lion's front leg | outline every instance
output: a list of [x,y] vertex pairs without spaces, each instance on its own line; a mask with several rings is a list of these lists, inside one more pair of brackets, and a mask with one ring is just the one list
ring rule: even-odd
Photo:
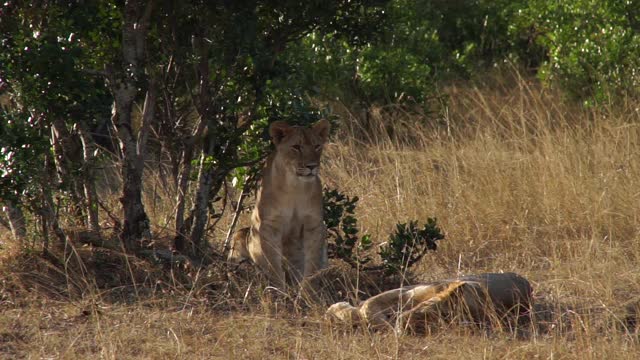
[[303,273],[305,277],[309,276],[320,270],[328,267],[327,248],[326,228],[322,220],[320,222],[316,222],[315,225],[308,226],[306,221],[303,231],[303,240],[305,256],[304,269]]
[[249,242],[249,252],[253,261],[267,276],[270,282],[275,286],[279,288],[284,288],[285,284],[285,275],[282,263],[282,236],[281,232],[274,228],[262,224],[259,228],[253,227],[251,230],[251,238]]

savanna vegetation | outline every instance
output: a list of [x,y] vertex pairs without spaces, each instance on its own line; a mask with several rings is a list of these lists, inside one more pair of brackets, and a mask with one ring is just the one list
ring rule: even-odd
[[[0,358],[289,358],[302,359],[401,358],[637,358],[640,352],[636,319],[640,302],[640,106],[640,4],[636,1],[486,1],[482,0],[194,1],[153,0],[105,1],[8,0],[0,8]],[[322,290],[315,293],[274,290],[249,263],[233,267],[224,260],[230,233],[247,222],[260,167],[270,148],[266,127],[277,119],[304,126],[323,117],[332,120],[334,132],[323,156],[322,175],[325,189],[325,222],[329,228],[331,268],[301,286]],[[390,287],[465,274],[502,271],[518,272],[532,281],[536,303],[532,324],[516,331],[451,323],[430,334],[400,337],[391,332],[347,329],[330,325],[322,316],[331,301],[357,301]]]

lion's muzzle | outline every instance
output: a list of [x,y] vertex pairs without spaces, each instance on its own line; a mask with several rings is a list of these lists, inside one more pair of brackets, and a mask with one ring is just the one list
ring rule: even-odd
[[319,166],[316,162],[311,164],[307,164],[303,167],[297,167],[296,172],[297,176],[304,178],[313,178],[317,176],[319,172]]

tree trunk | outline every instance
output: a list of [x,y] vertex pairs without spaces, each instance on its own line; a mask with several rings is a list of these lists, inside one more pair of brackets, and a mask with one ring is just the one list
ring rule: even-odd
[[177,206],[175,218],[175,229],[176,235],[174,241],[174,246],[176,250],[181,252],[186,250],[185,241],[191,224],[185,224],[184,214],[186,207],[186,197],[188,190],[192,167],[191,161],[195,150],[196,141],[200,139],[205,128],[206,122],[201,118],[189,139],[187,140],[181,156],[181,167],[178,182],[176,200]]
[[[185,250],[185,232],[188,232],[188,238],[191,244],[191,255],[199,256],[203,253],[200,243],[204,234],[208,212],[209,192],[210,194],[213,175],[214,165],[210,163],[206,166],[214,150],[214,141],[209,137],[204,143],[201,152],[197,191],[195,201],[193,205],[187,223],[183,221],[183,213],[176,223],[178,231],[176,238],[176,249]],[[209,50],[208,44],[198,33],[192,37],[192,44],[194,52],[200,55],[200,61],[196,68],[196,73],[199,80],[199,93],[194,102],[199,115],[199,123],[194,133],[192,149],[185,149],[185,161],[190,161],[196,141],[200,141],[206,126],[210,132],[215,125],[210,118],[212,109],[215,108],[215,97],[210,94],[210,72],[207,54]],[[181,176],[181,190],[187,191],[188,178],[191,166],[184,163],[184,170]],[[182,203],[181,211],[184,212],[184,197]]]
[[[121,171],[123,182],[123,193],[120,199],[124,214],[124,222],[121,237],[125,250],[136,251],[140,249],[143,241],[151,239],[150,224],[142,200],[144,157],[146,135],[142,133],[148,131],[148,127],[143,126],[137,136],[133,133],[131,125],[131,113],[133,100],[126,99],[126,92],[119,105],[116,97],[116,113],[113,120],[119,138],[123,164]],[[155,106],[155,90],[150,88],[143,113],[143,123],[152,119],[154,115],[152,110]]]
[[193,145],[188,143],[182,154],[181,168],[178,180],[176,199],[175,231],[176,233],[174,241],[174,246],[177,251],[185,251],[185,242],[186,232],[184,216],[186,205],[186,195],[188,191],[188,185],[192,167],[191,164],[191,159],[193,155]]
[[4,210],[7,216],[9,226],[13,237],[16,242],[21,243],[26,237],[26,230],[24,214],[19,206],[13,202],[5,200]]
[[214,181],[217,167],[209,163],[213,151],[214,141],[210,140],[205,151],[202,152],[199,169],[198,184],[195,200],[192,210],[193,221],[189,238],[192,246],[191,253],[194,255],[202,255],[204,242],[203,241],[205,227],[208,219],[210,195]]
[[94,162],[94,158],[93,154],[95,150],[95,144],[84,123],[78,123],[78,132],[79,132],[83,147],[83,163],[82,180],[85,198],[85,205],[87,209],[87,223],[90,231],[97,233],[100,232],[98,206],[98,198],[95,185]]
[[143,240],[150,240],[151,236],[150,231],[150,226],[148,218],[142,202],[142,171],[136,165],[135,157],[131,159],[131,142],[127,145],[123,144],[123,163],[122,167],[123,189],[123,193],[120,200],[123,207],[124,217],[123,229],[121,235],[121,239],[125,248],[130,251],[136,251],[140,249]]
[[144,238],[150,238],[148,219],[142,201],[142,172],[137,168],[138,161],[136,140],[131,125],[131,112],[136,90],[125,85],[120,87],[115,93],[115,111],[112,119],[120,144],[122,161],[121,170],[123,185],[122,195],[120,201],[123,207],[123,227],[120,237],[125,249],[133,252],[139,249],[140,241]]
[[[191,214],[193,217],[193,222],[190,233],[190,240],[194,249],[196,256],[201,256],[207,245],[204,241],[204,234],[207,221],[209,217],[209,205],[213,197],[217,195],[222,187],[225,178],[231,169],[228,164],[233,162],[236,157],[237,146],[240,140],[241,131],[236,135],[230,135],[223,144],[220,143],[220,136],[217,136],[216,132],[210,128],[200,160],[199,181],[194,205]],[[214,127],[211,120],[209,126]],[[215,165],[213,161],[217,162]]]
[[66,122],[59,118],[52,119],[51,134],[51,143],[54,155],[53,158],[57,175],[60,183],[63,187],[69,191],[71,202],[71,212],[79,224],[77,225],[86,225],[83,220],[84,216],[83,196],[82,183],[74,171],[81,167],[82,160],[79,155],[80,151],[79,145],[73,135],[67,128]]
[[[41,214],[43,222],[44,241],[43,246],[43,252],[45,253],[49,252],[48,231],[49,226],[52,229],[58,240],[59,241],[53,245],[63,249],[66,245],[67,240],[65,232],[62,229],[58,220],[58,214],[55,207],[51,190],[50,183],[44,181],[41,183],[42,193],[42,205]],[[46,155],[44,162],[45,174],[52,174],[53,172],[49,155]]]
[[130,0],[125,2],[124,19],[122,35],[122,62],[107,68],[108,81],[115,100],[114,112],[112,119],[120,145],[122,160],[121,171],[123,182],[122,196],[120,200],[123,207],[124,223],[120,237],[124,247],[129,251],[134,252],[140,249],[143,240],[149,240],[151,236],[149,221],[142,202],[142,181],[146,141],[150,122],[153,120],[157,90],[154,81],[150,82],[145,101],[140,130],[136,136],[133,129],[132,112],[139,84],[144,78],[145,45],[153,1]]

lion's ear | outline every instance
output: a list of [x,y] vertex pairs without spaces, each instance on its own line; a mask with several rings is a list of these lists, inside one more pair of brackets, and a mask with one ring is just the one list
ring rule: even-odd
[[313,124],[312,128],[313,132],[319,136],[322,140],[324,142],[326,142],[328,138],[330,130],[330,125],[329,121],[325,119],[322,119]]
[[283,121],[276,121],[271,124],[269,130],[270,136],[274,144],[278,145],[291,130],[291,126]]

